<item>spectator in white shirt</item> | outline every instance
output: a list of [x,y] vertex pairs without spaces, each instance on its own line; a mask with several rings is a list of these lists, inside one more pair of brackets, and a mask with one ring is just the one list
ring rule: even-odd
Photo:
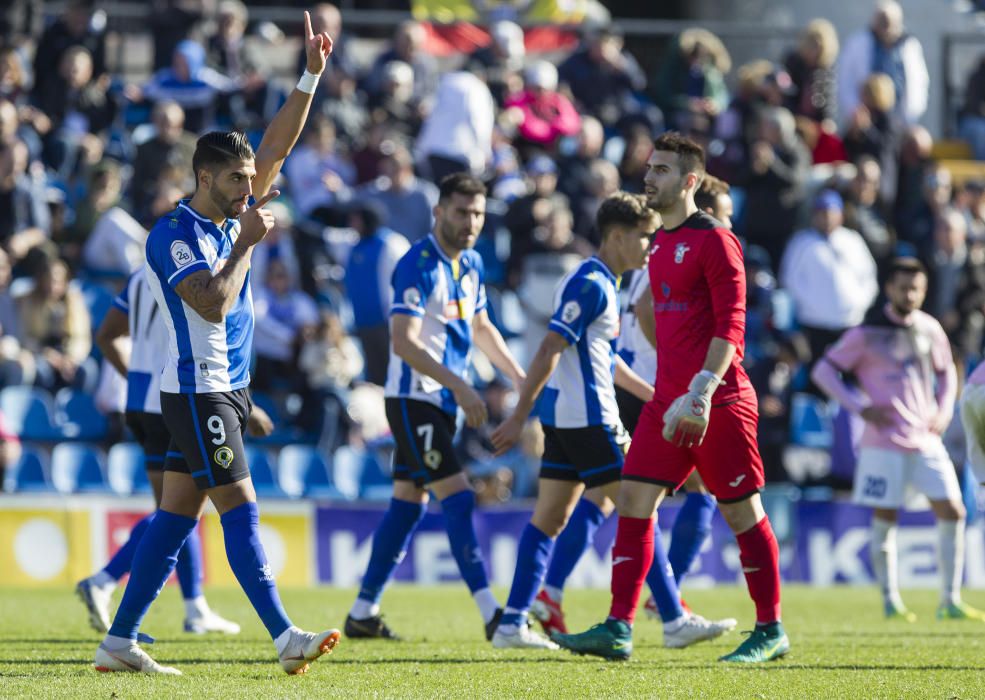
[[841,197],[832,190],[822,190],[814,200],[813,227],[796,233],[783,255],[780,271],[781,284],[788,290],[794,301],[795,316],[809,343],[813,360],[820,358],[827,346],[835,342],[845,330],[859,324],[878,294],[877,267],[860,233],[843,226],[843,205]]

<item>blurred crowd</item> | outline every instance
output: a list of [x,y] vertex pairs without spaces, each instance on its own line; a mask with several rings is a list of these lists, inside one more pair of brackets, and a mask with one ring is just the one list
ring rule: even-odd
[[[574,46],[564,42],[528,53],[523,28],[505,20],[483,29],[480,48],[438,60],[429,50],[432,31],[412,19],[400,24],[374,57],[360,55],[337,7],[322,3],[311,11],[315,31],[327,31],[336,42],[304,133],[283,170],[274,228],[254,254],[251,273],[257,320],[254,391],[294,438],[370,450],[385,441],[380,388],[386,375],[389,273],[408,246],[430,232],[437,180],[454,171],[470,171],[490,186],[486,228],[477,246],[486,263],[491,315],[524,363],[544,332],[554,285],[598,244],[594,215],[601,200],[620,189],[639,193],[653,136],[669,128],[684,132],[706,145],[709,172],[730,184],[734,229],[745,245],[749,290],[747,363],[761,397],[761,442],[773,480],[788,480],[781,451],[791,439],[791,396],[812,390],[807,381],[809,363],[845,329],[858,323],[879,294],[878,270],[894,254],[915,254],[932,271],[927,310],[941,320],[962,363],[980,359],[985,325],[985,181],[955,175],[935,154],[935,137],[919,124],[928,106],[928,73],[920,43],[907,32],[899,4],[879,2],[868,25],[840,38],[828,20],[811,20],[787,52],[735,67],[721,38],[695,27],[673,37],[655,72],[645,72],[615,26],[585,26]],[[39,3],[12,3],[0,40],[0,387],[27,383],[54,392],[66,387],[94,393],[103,411],[120,412],[119,382],[108,379],[92,338],[111,297],[142,260],[147,229],[195,186],[190,162],[197,134],[213,129],[243,129],[255,144],[293,85],[270,74],[263,56],[294,46],[300,73],[304,53],[273,25],[252,23],[246,5],[224,0],[207,16],[173,0],[148,4],[154,71],[139,81],[126,81],[107,67],[107,15],[92,0],[69,0],[60,16],[38,17]],[[480,488],[491,501],[530,495],[535,485],[539,432],[534,427],[522,446],[494,461],[485,430],[466,430],[460,446]],[[953,117],[964,159],[985,160],[985,52],[967,82],[963,108]],[[509,409],[510,390],[480,356],[473,371],[489,402],[491,426]]]

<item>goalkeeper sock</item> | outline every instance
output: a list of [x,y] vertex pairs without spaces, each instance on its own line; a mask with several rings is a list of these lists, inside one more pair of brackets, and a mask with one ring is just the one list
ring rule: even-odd
[[680,600],[680,596],[662,539],[657,519],[653,520],[653,559],[645,580],[650,587],[662,621],[666,623],[680,619],[685,615]]
[[277,638],[292,625],[280,601],[276,584],[259,537],[259,516],[257,503],[247,502],[228,511],[220,516],[228,562],[242,588],[273,639]]
[[151,513],[135,524],[130,533],[128,540],[112,557],[103,570],[116,581],[126,574],[130,572],[133,560],[139,543],[153,519],[155,514]]
[[755,604],[758,626],[779,621],[781,613],[780,598],[779,554],[778,545],[768,517],[764,516],[757,524],[748,530],[736,535],[740,553],[740,560],[750,595]]
[[668,559],[673,570],[675,580],[679,586],[682,578],[691,568],[712,528],[711,524],[717,501],[710,495],[698,492],[687,494],[685,501],[675,520],[672,530],[672,537],[668,553]]
[[108,635],[125,639],[136,640],[139,627],[151,604],[159,594],[176,564],[179,549],[197,523],[195,519],[161,510],[158,510],[140,540],[133,558],[130,578]]
[[[567,579],[584,553],[590,547],[599,528],[606,518],[598,505],[582,497],[578,503],[564,529],[556,539],[552,555],[545,579],[545,587],[550,591],[562,591]],[[560,596],[551,594],[552,599],[560,602]]]
[[612,571],[611,586],[612,600],[609,617],[632,625],[643,584],[654,558],[654,518],[634,518],[619,516],[618,521],[616,539],[612,551]]

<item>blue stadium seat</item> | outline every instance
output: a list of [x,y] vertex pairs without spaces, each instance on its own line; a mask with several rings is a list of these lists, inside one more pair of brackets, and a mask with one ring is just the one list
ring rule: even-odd
[[98,441],[105,438],[108,427],[106,417],[97,409],[93,396],[87,393],[69,388],[64,388],[55,395],[56,413],[56,421],[66,439],[90,441]]
[[278,475],[279,483],[283,491],[292,498],[305,497],[325,499],[343,499],[344,497],[333,484],[328,464],[314,446],[298,444],[290,444],[282,447],[278,457]]
[[28,445],[23,445],[20,459],[6,472],[4,490],[16,492],[45,492],[53,490],[48,467],[48,455],[44,450]]
[[360,482],[366,459],[366,454],[364,450],[344,445],[337,448],[332,455],[332,468],[334,485],[346,498],[354,500],[359,496]]
[[253,485],[258,496],[270,498],[282,498],[286,496],[276,479],[271,461],[267,451],[254,445],[246,445],[246,455],[251,474]]
[[43,389],[29,386],[10,386],[0,390],[0,409],[11,430],[24,440],[53,441],[61,439],[61,433],[55,425],[54,416],[55,412],[54,403],[49,392]]
[[143,448],[136,442],[121,442],[113,445],[108,452],[107,461],[107,480],[111,490],[118,495],[129,495],[134,493],[136,483],[139,474],[143,475],[146,483],[144,455]]
[[60,443],[52,450],[51,465],[51,476],[53,485],[58,492],[66,494],[81,492],[108,492],[110,488],[105,476],[104,459],[101,449],[80,443]]
[[369,451],[360,478],[360,498],[373,501],[386,501],[391,498],[393,489],[392,472],[389,466],[392,460],[393,444],[392,437],[387,442],[379,441],[375,448]]
[[791,403],[791,442],[796,445],[818,448],[830,448],[833,441],[833,428],[831,411],[827,402],[820,398],[806,393],[797,393],[792,396]]
[[93,331],[97,329],[102,322],[104,316],[111,306],[114,296],[107,288],[100,284],[95,282],[84,282],[80,284],[80,289],[87,308],[89,312]]

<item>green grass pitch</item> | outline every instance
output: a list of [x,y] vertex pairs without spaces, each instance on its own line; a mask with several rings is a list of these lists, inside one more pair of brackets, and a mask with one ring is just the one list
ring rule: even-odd
[[[158,640],[148,651],[159,661],[181,668],[181,678],[95,673],[91,661],[100,636],[88,628],[83,608],[71,591],[0,590],[0,698],[297,698],[301,697],[556,698],[610,697],[627,698],[985,698],[985,623],[938,621],[933,618],[936,595],[929,591],[906,591],[905,599],[921,619],[915,624],[883,621],[875,589],[785,587],[785,623],[794,648],[786,659],[756,667],[725,666],[715,660],[738,644],[740,632],[683,650],[663,649],[660,625],[640,616],[636,624],[634,657],[625,664],[555,652],[500,651],[485,642],[479,617],[463,585],[424,588],[394,585],[383,599],[387,620],[407,641],[342,641],[335,653],[316,662],[306,676],[288,677],[278,667],[272,644],[240,590],[211,589],[206,592],[214,608],[244,626],[239,637],[185,635],[181,630],[183,612],[176,587],[166,588],[142,628]],[[342,625],[354,591],[316,588],[283,591],[283,599],[296,624],[310,630]],[[724,587],[687,593],[689,603],[705,616],[737,616],[742,630],[751,624],[752,607],[742,587]],[[608,605],[608,592],[572,590],[564,602],[570,626],[580,631],[603,617]],[[970,592],[968,602],[981,603],[982,593]]]

